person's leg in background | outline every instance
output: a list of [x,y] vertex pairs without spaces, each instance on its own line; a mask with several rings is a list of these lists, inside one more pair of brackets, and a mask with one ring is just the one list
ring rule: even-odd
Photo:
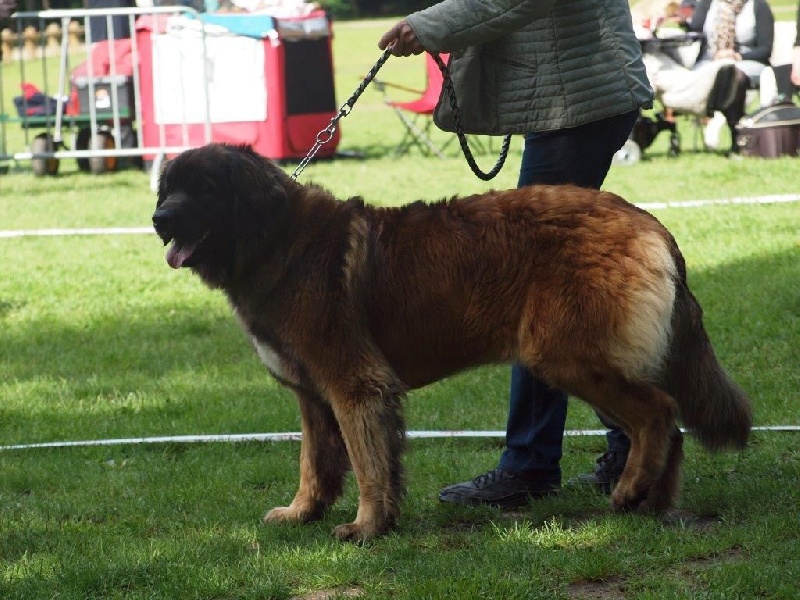
[[791,79],[792,65],[788,63],[764,69],[761,73],[759,87],[760,103],[760,107],[765,107],[780,103],[785,103],[792,102],[794,94],[800,91],[800,86],[794,85]]
[[731,139],[731,145],[730,154],[737,154],[739,149],[736,140],[736,128],[739,121],[746,111],[747,97],[747,91],[751,88],[752,82],[748,75],[737,67],[732,83],[731,97],[731,101],[728,107],[721,111],[723,114],[729,130]]
[[[730,151],[733,155],[738,153],[738,146],[736,142],[736,128],[740,119],[746,114],[748,103],[748,92],[755,93],[760,88],[761,76],[765,69],[765,65],[756,61],[744,60],[735,63],[735,67],[727,73],[720,71],[720,81],[724,83],[724,89],[720,90],[724,99],[723,106],[720,106],[706,126],[704,133],[704,139],[706,146],[710,149],[718,149],[720,134],[723,126],[727,125],[732,143]],[[766,89],[769,90],[769,77],[764,83]],[[762,98],[762,102],[770,102],[769,98]]]
[[[442,501],[472,504],[484,503],[505,508],[523,505],[531,498],[555,492],[561,483],[560,461],[567,408],[567,394],[551,388],[523,367],[515,364],[512,368],[509,414],[506,435],[506,446],[497,468],[470,481],[450,486],[441,491],[439,496]],[[599,189],[608,173],[614,154],[626,141],[638,116],[638,110],[571,129],[526,134],[518,187],[534,184],[570,184]],[[609,434],[609,455],[612,450],[625,460],[630,443],[619,429],[613,428]]]

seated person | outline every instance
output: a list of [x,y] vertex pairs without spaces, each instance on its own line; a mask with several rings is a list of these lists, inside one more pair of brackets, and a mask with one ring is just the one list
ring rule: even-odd
[[738,69],[746,74],[750,80],[752,87],[758,87],[759,77],[764,68],[769,65],[769,59],[772,52],[774,36],[774,17],[771,9],[766,0],[701,0],[697,5],[691,19],[687,21],[687,26],[690,31],[703,32],[705,40],[701,48],[698,62],[721,60],[733,61]]
[[797,36],[793,50],[793,59],[791,73],[791,81],[795,87],[800,88],[800,4],[798,7],[798,13]]
[[798,4],[796,19],[796,38],[794,43],[792,60],[791,81],[795,87],[800,88],[800,1]]
[[765,106],[782,102],[791,102],[794,94],[800,91],[800,1],[798,3],[795,32],[793,46],[788,57],[782,55],[778,57],[779,62],[770,69],[766,69],[762,74],[760,87],[761,97],[761,105]]
[[[673,110],[714,117],[706,127],[705,144],[712,149],[718,146],[720,129],[727,123],[733,137],[736,124],[744,113],[747,89],[758,84],[760,73],[767,65],[772,49],[774,30],[774,18],[766,0],[700,0],[696,6],[691,19],[685,22],[687,30],[704,33],[697,62],[692,68],[684,67],[662,52],[648,53],[645,62],[652,85],[663,104]],[[737,151],[734,143],[732,150]]]

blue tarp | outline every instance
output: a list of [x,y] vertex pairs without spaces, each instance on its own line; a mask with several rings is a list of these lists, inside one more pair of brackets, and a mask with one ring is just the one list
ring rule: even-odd
[[234,34],[257,39],[263,39],[269,36],[270,32],[275,31],[275,21],[270,15],[234,14],[203,13],[199,15],[199,19],[205,23],[224,27]]

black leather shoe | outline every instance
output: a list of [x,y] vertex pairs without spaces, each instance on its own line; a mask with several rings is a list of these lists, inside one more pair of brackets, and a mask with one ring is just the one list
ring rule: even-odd
[[539,498],[556,493],[559,489],[559,483],[543,481],[536,478],[527,478],[513,474],[498,467],[469,481],[452,485],[440,490],[439,499],[444,502],[473,505],[486,505],[503,509],[518,508],[526,505],[531,498]]
[[592,485],[599,489],[606,494],[610,494],[620,477],[625,467],[627,459],[627,453],[609,451],[600,456],[596,461],[596,466],[594,472],[581,475],[569,481],[568,484]]

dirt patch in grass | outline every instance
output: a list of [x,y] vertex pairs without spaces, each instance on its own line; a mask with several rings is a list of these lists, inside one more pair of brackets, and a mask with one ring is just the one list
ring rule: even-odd
[[726,551],[719,553],[714,553],[704,556],[699,556],[688,559],[671,569],[674,578],[685,582],[692,588],[696,590],[701,590],[705,587],[703,581],[705,572],[714,567],[723,564],[734,564],[743,562],[747,559],[740,547],[732,547]]
[[720,522],[719,516],[715,515],[699,515],[683,510],[673,509],[664,513],[661,517],[661,521],[666,525],[685,528],[700,532],[712,531]]
[[334,600],[352,598],[363,598],[365,594],[364,590],[353,587],[351,588],[339,588],[320,590],[316,591],[300,596],[296,596],[291,600]]
[[701,556],[686,560],[679,566],[681,573],[695,573],[709,568],[715,565],[724,564],[736,563],[745,561],[745,556],[741,548],[735,546],[721,553],[715,553],[705,556]]
[[621,578],[610,578],[605,580],[585,581],[574,582],[567,587],[567,594],[568,598],[576,600],[625,600],[624,587],[625,581]]

